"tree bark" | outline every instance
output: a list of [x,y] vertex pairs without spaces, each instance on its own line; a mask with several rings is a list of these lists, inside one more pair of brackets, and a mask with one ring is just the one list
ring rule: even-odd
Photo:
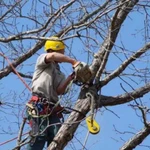
[[[115,14],[111,24],[110,29],[108,36],[102,45],[101,50],[96,54],[92,64],[91,67],[92,72],[94,73],[93,76],[93,80],[95,77],[98,71],[98,78],[99,78],[105,66],[107,58],[108,58],[110,50],[111,50],[116,39],[122,24],[126,18],[130,11],[131,11],[138,1],[139,0],[132,0],[134,1],[129,1],[125,2],[123,6],[118,9]],[[89,112],[90,108],[90,100],[85,96],[88,91],[89,90],[81,90],[80,100],[79,98],[74,108],[83,113],[75,112],[77,111],[72,112],[66,121],[62,126],[52,142],[51,143],[48,148],[48,150],[63,150],[64,148],[71,139],[72,139],[75,132],[77,128],[80,123],[85,117],[83,114],[85,114],[85,115]],[[106,101],[105,101],[101,99],[102,101],[100,108],[101,106],[105,104],[105,105],[109,105],[109,100],[111,101],[111,106],[114,102],[116,105],[119,104],[119,99],[117,104],[111,97],[110,99]],[[131,95],[127,93],[128,94],[124,97],[128,97],[128,101],[124,99],[123,101],[124,96],[123,98],[122,96],[122,102],[127,102],[134,99]],[[120,99],[121,101],[121,96]]]

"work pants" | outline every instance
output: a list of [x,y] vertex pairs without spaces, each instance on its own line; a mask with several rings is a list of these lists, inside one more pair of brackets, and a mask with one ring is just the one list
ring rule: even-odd
[[[45,118],[33,118],[29,121],[33,122],[31,124],[32,132],[30,133],[34,135],[42,132],[43,132],[43,133],[37,136],[33,137],[32,136],[31,134],[31,142],[27,145],[27,149],[25,150],[41,150],[43,149],[46,142],[47,142],[47,148],[48,146],[52,141],[54,137],[58,131],[61,126],[62,125],[57,123],[60,123],[60,120],[58,116],[56,115],[52,115],[50,116],[49,116]],[[47,130],[46,128],[47,127],[48,127]],[[46,129],[46,131],[44,131],[45,129]],[[49,127],[48,126],[49,124]]]

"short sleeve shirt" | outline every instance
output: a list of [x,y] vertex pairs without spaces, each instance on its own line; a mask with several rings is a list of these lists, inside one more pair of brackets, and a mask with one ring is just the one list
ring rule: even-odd
[[45,62],[45,58],[47,54],[43,54],[38,57],[35,67],[35,70],[33,75],[32,84],[32,92],[42,94],[46,97],[51,101],[53,102],[57,102],[58,100],[58,96],[56,90],[59,85],[64,82],[65,78],[65,76],[60,70],[60,68],[58,64],[54,62],[46,63]]

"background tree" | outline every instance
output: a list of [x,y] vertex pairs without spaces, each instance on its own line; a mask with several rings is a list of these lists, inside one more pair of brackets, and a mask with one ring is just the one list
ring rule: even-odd
[[[17,146],[13,149],[18,149],[27,143],[21,136],[25,121],[21,123],[23,119],[20,115],[23,111],[25,104],[29,99],[30,93],[26,87],[14,76],[15,72],[12,67],[13,66],[27,83],[30,86],[33,71],[35,62],[38,54],[43,53],[43,46],[46,39],[53,35],[57,35],[63,39],[67,46],[66,53],[71,56],[76,58],[89,64],[93,74],[92,80],[93,84],[92,87],[82,88],[75,86],[67,96],[63,97],[65,105],[70,105],[75,109],[81,112],[73,111],[67,118],[58,133],[55,137],[53,142],[49,146],[48,150],[57,150],[73,148],[72,144],[67,143],[72,140],[80,142],[77,148],[90,149],[98,149],[101,147],[107,149],[114,146],[114,149],[129,150],[136,148],[144,150],[150,147],[147,141],[150,133],[149,110],[149,88],[150,90],[149,75],[150,68],[149,63],[149,51],[150,46],[149,39],[149,9],[150,5],[148,0],[122,0],[118,1],[114,0],[101,1],[91,0],[67,0],[55,1],[35,0],[31,1],[27,0],[22,1],[20,0],[5,1],[1,0],[0,3],[1,8],[0,13],[0,61],[1,65],[0,76],[1,82],[0,86],[1,90],[1,105],[0,109],[1,117],[1,136],[18,133],[18,129],[22,129],[19,131]],[[85,128],[85,116],[90,111],[91,101],[91,97],[86,96],[90,91],[93,96],[98,107],[96,119],[102,119],[107,121],[101,123],[102,128],[98,138],[105,140],[97,143],[90,148],[83,140],[79,139],[78,134],[74,135],[77,129],[80,130],[82,124]],[[62,69],[68,74],[72,71],[70,66],[62,65]],[[87,143],[91,144],[91,140]],[[79,93],[78,97],[76,93]]]

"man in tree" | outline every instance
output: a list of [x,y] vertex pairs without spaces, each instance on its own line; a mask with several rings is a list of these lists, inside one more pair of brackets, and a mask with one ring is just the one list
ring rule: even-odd
[[27,103],[29,112],[28,110],[29,119],[32,130],[31,136],[33,135],[30,142],[27,147],[27,150],[42,150],[45,144],[46,141],[48,145],[49,145],[58,131],[60,127],[60,118],[57,113],[58,106],[54,105],[58,102],[58,95],[64,94],[66,89],[68,85],[74,77],[74,74],[70,75],[65,79],[64,75],[60,70],[58,63],[60,63],[64,62],[69,63],[73,66],[79,63],[78,62],[78,61],[69,57],[64,55],[65,46],[64,42],[57,37],[52,37],[52,39],[51,40],[47,40],[45,44],[45,51],[48,53],[41,54],[38,58],[35,66],[35,70],[32,81],[32,97],[28,104]]

